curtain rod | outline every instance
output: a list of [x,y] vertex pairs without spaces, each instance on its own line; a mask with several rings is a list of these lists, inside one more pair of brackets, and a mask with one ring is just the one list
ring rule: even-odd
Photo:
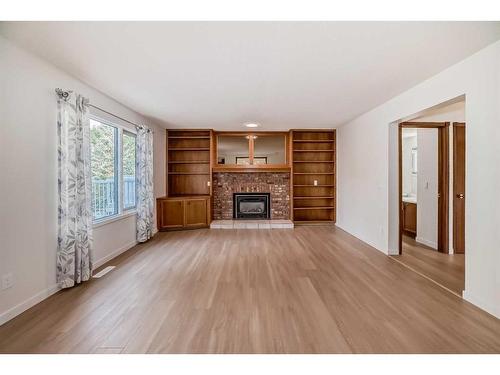
[[[139,125],[121,117],[103,109],[95,105],[89,103],[87,106],[92,107],[121,120],[142,129],[145,126]],[[71,91],[66,91],[56,87],[55,91],[58,96],[62,99],[66,100],[69,96],[69,94],[73,92]],[[149,128],[149,131],[153,132],[153,130]]]
[[138,127],[142,127],[143,126],[134,123],[121,117],[116,115],[101,108],[92,104],[89,104],[89,107],[92,107],[101,111],[112,116],[128,123]]

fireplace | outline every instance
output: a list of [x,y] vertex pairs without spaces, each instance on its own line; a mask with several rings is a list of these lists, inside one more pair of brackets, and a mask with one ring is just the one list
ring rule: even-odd
[[270,219],[270,193],[233,193],[233,218],[238,219]]

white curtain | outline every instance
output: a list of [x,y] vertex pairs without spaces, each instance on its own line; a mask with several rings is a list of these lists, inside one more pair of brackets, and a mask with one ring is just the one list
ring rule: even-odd
[[152,130],[145,126],[137,126],[136,151],[136,178],[137,200],[137,242],[145,242],[153,236],[154,220],[154,206],[153,183],[153,134]]
[[58,237],[57,260],[57,282],[64,289],[90,279],[92,272],[92,227],[91,194],[90,145],[90,127],[88,115],[88,100],[76,93],[63,91],[58,89],[58,115],[57,119],[58,135]]

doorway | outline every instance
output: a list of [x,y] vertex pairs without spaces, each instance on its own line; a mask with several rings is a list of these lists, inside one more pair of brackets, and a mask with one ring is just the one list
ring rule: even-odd
[[[414,232],[416,238],[417,226],[417,211],[416,202],[406,199],[408,192],[403,190],[403,129],[435,129],[437,132],[437,231],[437,251],[448,254],[449,230],[449,131],[450,122],[403,122],[399,124],[398,150],[399,168],[399,253],[401,256],[403,249],[403,235]],[[412,157],[412,164],[414,164],[414,160]]]
[[[464,98],[452,101],[415,114],[397,122],[390,136],[395,141],[392,156],[393,163],[393,193],[396,199],[390,209],[394,216],[394,231],[389,239],[393,245],[392,259],[461,298],[465,285],[465,209],[465,182],[466,170],[465,135],[466,131]],[[424,141],[423,133],[433,133],[433,142]],[[408,185],[408,180],[404,180],[406,174],[417,181],[412,181],[417,187]],[[414,132],[415,142],[407,139]],[[429,227],[433,233],[433,238],[429,241]],[[431,178],[429,174],[429,165],[433,165]],[[435,199],[430,207],[429,199]]]

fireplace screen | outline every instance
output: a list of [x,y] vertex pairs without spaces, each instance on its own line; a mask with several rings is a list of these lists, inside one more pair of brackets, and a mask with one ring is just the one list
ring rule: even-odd
[[237,219],[270,219],[270,193],[233,193],[233,217]]

